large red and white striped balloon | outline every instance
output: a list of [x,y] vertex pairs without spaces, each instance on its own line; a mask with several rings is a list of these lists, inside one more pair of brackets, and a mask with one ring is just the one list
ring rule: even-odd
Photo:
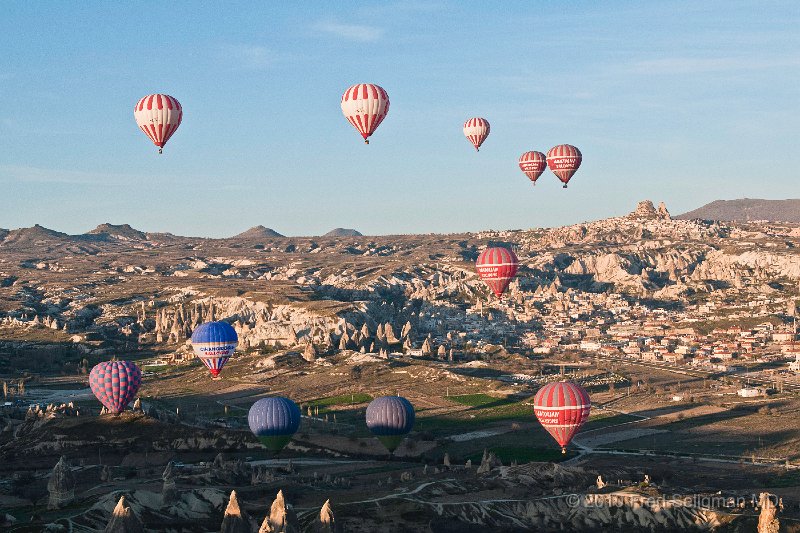
[[567,184],[580,166],[582,161],[582,155],[579,149],[574,146],[567,144],[563,144],[554,147],[549,150],[547,154],[547,164],[551,171],[564,183],[563,187],[567,189]]
[[341,109],[346,119],[354,126],[364,139],[365,143],[370,144],[368,139],[385,118],[389,111],[390,103],[388,95],[382,87],[374,84],[357,84],[348,88],[342,96]]
[[558,443],[562,448],[562,453],[566,453],[566,447],[589,416],[591,407],[591,402],[587,391],[575,383],[563,381],[550,383],[542,387],[536,394],[534,398],[534,411],[537,418],[542,425]]
[[476,262],[476,268],[479,276],[494,293],[497,297],[501,297],[518,270],[518,260],[513,250],[503,247],[489,247],[480,254]]
[[490,123],[484,118],[475,117],[467,120],[464,125],[463,130],[465,136],[474,146],[477,152],[490,133]]
[[521,155],[518,162],[521,169],[534,185],[538,179],[547,167],[547,163],[545,154],[538,151],[528,151]]
[[134,116],[138,125],[159,149],[160,154],[164,146],[180,125],[182,120],[182,108],[178,100],[171,96],[164,94],[151,94],[139,100],[134,109]]

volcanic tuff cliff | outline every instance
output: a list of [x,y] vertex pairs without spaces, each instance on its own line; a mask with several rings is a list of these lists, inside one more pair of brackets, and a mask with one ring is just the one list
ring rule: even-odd
[[[420,342],[428,332],[436,332],[443,314],[463,314],[463,308],[485,297],[485,288],[474,272],[473,262],[482,247],[495,244],[515,246],[521,265],[520,273],[509,289],[513,297],[545,291],[555,300],[568,288],[596,293],[606,291],[671,301],[718,291],[737,291],[740,297],[778,290],[796,291],[800,277],[800,228],[784,225],[760,225],[672,219],[666,207],[644,200],[630,215],[550,229],[481,232],[476,234],[378,237],[203,239],[147,234],[147,240],[127,241],[120,238],[89,241],[38,227],[12,231],[0,244],[0,326],[12,328],[48,328],[59,333],[123,338],[127,342],[181,344],[200,321],[226,319],[235,324],[243,348],[262,344],[338,346],[345,331],[353,349],[379,347],[383,341],[375,336],[378,325],[390,324],[397,332],[408,322],[414,327],[414,342]],[[98,231],[110,235],[125,226],[99,226]],[[354,333],[366,324],[369,331],[354,340]]]

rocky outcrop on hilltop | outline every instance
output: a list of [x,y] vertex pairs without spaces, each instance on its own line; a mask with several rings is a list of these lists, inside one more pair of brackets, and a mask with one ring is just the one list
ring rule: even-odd
[[258,533],[299,533],[299,526],[297,517],[292,508],[285,500],[282,490],[279,490],[270,508],[269,515],[265,518]]
[[104,223],[99,225],[94,229],[84,235],[105,240],[111,239],[123,241],[142,241],[147,240],[147,234],[133,228],[128,224],[123,224],[117,225],[108,223]]

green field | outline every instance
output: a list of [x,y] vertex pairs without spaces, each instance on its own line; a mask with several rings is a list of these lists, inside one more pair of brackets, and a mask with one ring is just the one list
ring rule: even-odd
[[507,398],[500,398],[481,393],[476,394],[471,394],[452,396],[447,396],[446,399],[465,406],[482,408],[486,408],[514,403],[512,402],[514,401]]
[[373,397],[371,395],[364,393],[356,393],[352,394],[347,394],[308,401],[303,403],[303,406],[320,407],[321,413],[324,408],[333,406],[346,405],[362,404],[372,401]]

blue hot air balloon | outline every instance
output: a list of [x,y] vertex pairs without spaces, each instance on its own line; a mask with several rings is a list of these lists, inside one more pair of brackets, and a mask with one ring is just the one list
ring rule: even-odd
[[413,427],[415,419],[415,413],[412,404],[405,398],[398,396],[385,396],[374,399],[368,406],[366,412],[366,423],[368,428],[384,445],[392,453],[406,435],[410,432]]
[[201,324],[193,331],[191,338],[192,346],[195,354],[209,370],[214,378],[218,376],[223,367],[235,350],[238,343],[238,337],[233,327],[225,321],[214,321]]
[[251,431],[264,445],[269,450],[277,453],[290,441],[293,434],[298,430],[301,419],[301,412],[299,408],[292,400],[282,397],[268,397],[256,401],[249,410],[248,421]]

